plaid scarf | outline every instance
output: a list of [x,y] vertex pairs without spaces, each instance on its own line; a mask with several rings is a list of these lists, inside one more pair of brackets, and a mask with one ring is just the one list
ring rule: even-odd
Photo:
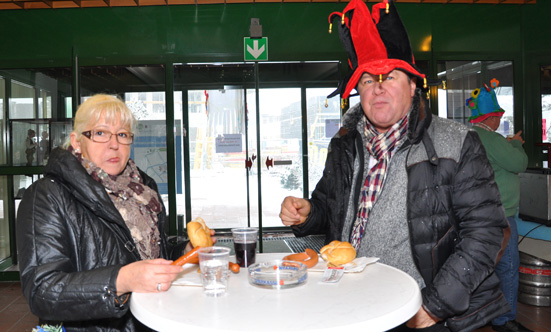
[[367,141],[366,147],[371,157],[376,159],[376,164],[369,170],[362,189],[361,196],[361,200],[356,220],[353,226],[350,241],[358,252],[361,240],[363,236],[368,216],[380,193],[384,183],[386,176],[388,164],[399,143],[406,137],[408,116],[406,115],[386,132],[380,134],[370,122],[366,120],[364,130]]

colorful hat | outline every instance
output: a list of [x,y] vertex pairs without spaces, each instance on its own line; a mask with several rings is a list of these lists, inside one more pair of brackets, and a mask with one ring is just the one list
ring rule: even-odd
[[329,16],[330,32],[333,20],[337,17],[341,20],[338,24],[339,36],[347,53],[351,69],[350,76],[340,83],[338,88],[329,97],[342,93],[342,98],[347,98],[355,87],[363,73],[367,72],[373,75],[385,75],[395,69],[399,69],[411,75],[419,77],[424,83],[423,88],[427,88],[425,76],[416,67],[408,35],[392,0],[386,0],[373,6],[371,15],[365,3],[360,0],[351,0],[342,13],[334,12]]
[[474,123],[479,123],[492,116],[502,116],[505,111],[499,106],[494,89],[499,85],[499,81],[495,78],[490,81],[491,88],[484,84],[484,88],[477,88],[471,92],[471,98],[466,100],[466,106],[470,108],[473,114],[469,118],[469,122]]

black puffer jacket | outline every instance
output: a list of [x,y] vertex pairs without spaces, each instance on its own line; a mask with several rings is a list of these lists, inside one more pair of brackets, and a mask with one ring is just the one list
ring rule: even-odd
[[[104,187],[92,178],[70,152],[57,148],[51,154],[49,162],[44,171],[45,176],[27,189],[18,210],[17,223],[17,242],[19,262],[23,291],[33,313],[45,322],[62,322],[67,331],[149,331],[133,317],[128,308],[129,302],[121,306],[115,305],[116,279],[121,266],[140,260],[129,230],[120,214],[109,198]],[[161,257],[173,259],[177,258],[183,247],[173,248],[174,254],[168,252],[166,214],[164,209],[158,216],[158,225],[161,236]],[[156,183],[144,173],[140,172],[145,184],[157,191]]]
[[[397,153],[406,153],[407,183],[399,184],[387,179],[385,185],[407,185],[407,212],[411,247],[415,264],[426,285],[422,291],[424,308],[435,316],[446,321],[447,326],[453,331],[471,331],[508,310],[508,305],[499,288],[499,281],[493,271],[508,237],[508,225],[493,176],[493,172],[477,133],[453,121],[432,117],[417,91],[410,114],[407,140]],[[357,181],[356,188],[352,188],[354,173],[364,174],[364,149],[361,135],[356,128],[364,113],[359,105],[348,112],[343,120],[343,127],[331,142],[323,176],[312,195],[310,215],[304,224],[292,227],[296,235],[326,234],[326,241],[341,240],[348,206],[352,190],[356,212],[363,181]],[[354,160],[359,160],[360,169],[356,169]]]

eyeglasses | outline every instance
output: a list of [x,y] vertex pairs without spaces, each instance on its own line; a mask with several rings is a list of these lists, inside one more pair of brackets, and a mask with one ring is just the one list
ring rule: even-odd
[[128,145],[132,144],[134,135],[128,132],[120,132],[115,134],[107,131],[99,130],[91,130],[80,133],[94,142],[101,143],[108,143],[111,139],[112,135],[115,135],[116,139],[119,144]]

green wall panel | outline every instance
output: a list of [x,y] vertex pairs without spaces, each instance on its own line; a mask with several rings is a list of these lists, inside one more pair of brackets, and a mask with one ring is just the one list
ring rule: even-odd
[[[270,3],[264,4],[192,5],[71,9],[0,10],[0,67],[12,67],[21,64],[70,64],[73,48],[83,63],[125,62],[130,63],[139,62],[143,59],[173,60],[181,62],[214,61],[243,61],[243,37],[249,35],[250,18],[259,17],[265,36],[269,38],[269,59],[274,61],[293,60],[326,60],[343,59],[343,54],[337,34],[328,34],[328,13],[342,10],[346,4],[336,3]],[[519,53],[524,44],[528,50],[549,50],[551,43],[546,13],[551,11],[549,2],[540,1],[535,5],[499,5],[419,4],[401,3],[397,5],[411,38],[412,45],[418,58],[427,58],[432,52],[449,53]],[[523,30],[527,38],[523,41]]]

